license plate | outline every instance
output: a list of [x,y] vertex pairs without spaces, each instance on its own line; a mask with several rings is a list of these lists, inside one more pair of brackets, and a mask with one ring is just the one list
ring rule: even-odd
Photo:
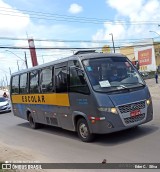
[[130,112],[130,116],[133,117],[137,116],[141,114],[141,111],[140,110],[137,110]]

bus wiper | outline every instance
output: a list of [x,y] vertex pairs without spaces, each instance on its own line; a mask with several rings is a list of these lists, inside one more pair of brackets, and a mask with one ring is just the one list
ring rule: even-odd
[[120,89],[123,88],[129,91],[131,90],[127,87],[123,85],[114,85],[112,86],[111,84],[111,87],[117,87],[118,90],[122,90]]
[[137,82],[133,82],[131,83],[124,83],[125,85],[136,84],[140,84],[141,86],[145,86],[145,84]]
[[141,85],[141,86],[145,86],[145,84],[141,83],[137,83]]
[[131,90],[127,87],[123,85],[120,85],[118,86],[128,90],[129,91]]

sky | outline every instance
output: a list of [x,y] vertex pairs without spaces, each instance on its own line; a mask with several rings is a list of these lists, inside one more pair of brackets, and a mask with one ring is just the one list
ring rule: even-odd
[[[9,82],[10,74],[10,69],[12,73],[18,71],[18,64],[20,70],[25,69],[24,54],[26,52],[29,67],[32,67],[30,55],[29,51],[25,49],[18,49],[4,48],[7,47],[28,47],[27,38],[34,38],[36,48],[41,48],[37,53],[38,63],[40,64],[71,55],[75,52],[75,48],[85,48],[102,47],[105,45],[112,47],[112,34],[114,41],[116,47],[133,43],[138,41],[150,39],[159,40],[160,28],[158,25],[160,24],[160,15],[159,11],[160,7],[160,0],[154,0],[96,0],[92,1],[82,0],[17,0],[0,0],[0,48],[0,85],[3,83]],[[54,48],[72,48],[68,50],[52,49],[46,50],[42,48]]]

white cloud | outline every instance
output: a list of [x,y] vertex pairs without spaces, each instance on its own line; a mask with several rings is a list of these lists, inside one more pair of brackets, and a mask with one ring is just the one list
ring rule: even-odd
[[69,10],[68,11],[73,14],[75,14],[79,13],[83,10],[82,6],[79,5],[74,3],[75,4],[71,4]]
[[107,22],[107,20],[104,24],[104,27],[98,30],[97,31],[93,36],[93,40],[106,40],[110,41],[111,40],[111,36],[107,36],[110,34],[108,33],[113,33],[114,37],[115,40],[122,39],[138,39],[157,36],[152,34],[148,31],[153,30],[158,32],[158,26],[157,28],[158,22],[157,25],[153,25],[149,23],[146,23],[146,21],[152,22],[155,21],[160,21],[160,15],[159,11],[160,7],[160,1],[158,0],[137,0],[139,1],[131,0],[126,0],[128,1],[120,0],[106,0],[106,4],[110,6],[112,8],[117,11],[114,21],[111,23]]
[[29,15],[25,14],[22,13],[17,10],[13,9],[12,7],[5,3],[1,0],[0,1],[0,12],[1,10],[0,19],[0,33],[1,35],[5,35],[15,37],[13,36],[19,35],[23,33],[25,28],[29,25],[30,21]]
[[[0,33],[0,37],[4,37],[23,38],[27,37],[25,32],[27,32],[29,36],[33,34],[33,38],[44,39],[58,38],[62,38],[66,36],[66,34],[76,35],[80,32],[81,28],[74,28],[67,25],[59,24],[60,25],[51,24],[41,25],[43,24],[36,23],[31,20],[30,15],[22,12],[15,9],[11,6],[6,3],[2,0],[0,0]],[[25,66],[24,62],[11,53],[5,51],[5,50],[1,49],[0,52],[0,61],[1,59],[0,68],[0,73],[2,73],[2,70],[8,72],[7,75],[9,79],[9,67],[11,68],[12,72],[16,72],[17,70],[17,60],[19,60],[20,69],[25,68]],[[37,49],[37,57],[40,65],[41,64],[43,63],[42,59],[42,55],[52,55],[44,57],[44,61],[47,62],[54,60],[58,58],[64,57],[72,54],[74,52],[68,51],[52,50],[38,51]],[[69,43],[65,43],[59,42],[60,43],[50,42],[35,42],[35,46],[38,47],[48,47],[46,46],[55,47],[67,47]],[[13,41],[14,40],[10,41],[8,40],[4,42],[3,41],[5,40],[1,40],[1,45],[17,46],[24,47],[28,47],[28,42],[19,40]],[[24,51],[26,51],[27,52],[28,62],[29,67],[32,67],[31,63],[30,52],[27,50],[13,50],[11,49],[12,53],[13,52],[22,58],[24,58]],[[81,7],[77,5],[77,8],[75,8],[75,13],[76,11],[78,12],[82,11],[82,7]],[[2,75],[1,74],[0,79],[4,76]]]
[[[60,58],[66,57],[72,54],[73,53],[69,50],[52,49],[51,49],[46,49],[48,50],[38,51],[37,49],[37,57],[40,65],[41,64],[43,63],[42,58],[43,55],[43,59],[45,63],[48,62],[56,60]],[[38,43],[36,45],[39,47],[52,47],[56,48],[63,47],[67,48],[69,47],[68,44],[67,44],[63,42],[51,42],[44,41],[40,42],[36,42]]]
[[151,21],[160,19],[159,9],[160,7],[160,1],[158,0],[137,0],[139,1],[131,0],[124,1],[122,0],[108,0],[106,1],[108,5],[116,10],[117,10],[119,16],[123,17],[128,17],[130,22],[141,21]]
[[133,0],[124,0],[126,1],[122,0],[107,0],[106,3],[111,7],[117,10],[120,14],[124,15],[128,15],[127,16],[131,14],[132,13],[140,11],[143,4],[145,0],[137,0],[139,1]]

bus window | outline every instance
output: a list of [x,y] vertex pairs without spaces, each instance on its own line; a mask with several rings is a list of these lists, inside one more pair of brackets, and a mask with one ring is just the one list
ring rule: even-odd
[[78,60],[71,60],[73,61],[69,61],[68,64],[69,67],[73,67],[80,68],[81,70],[81,66]]
[[28,89],[28,84],[27,77],[27,73],[20,75],[20,93],[24,94],[27,93]]
[[76,92],[89,94],[89,90],[86,80],[85,80],[83,72],[81,70],[74,68],[71,67],[70,70],[70,77],[69,81],[70,79],[69,91],[72,92]]
[[106,58],[99,58],[83,60],[83,63],[87,74],[89,78],[90,82],[93,87],[95,91],[103,92],[107,92],[119,91],[121,87],[122,89],[126,88],[141,87],[142,84],[143,86],[143,82],[136,70],[127,60],[126,58],[122,58],[114,57],[116,58],[108,57]]
[[29,86],[30,90],[30,93],[39,93],[38,84],[38,71],[33,71],[31,72],[30,73],[30,88]]
[[62,67],[60,68],[56,68],[55,71],[55,77],[56,91],[57,93],[66,92],[67,92],[67,68],[66,67]]
[[41,69],[43,70],[40,72],[40,84],[41,92],[44,93],[48,93],[53,91],[54,89],[53,90],[52,79],[52,67],[48,67],[50,68]]
[[12,94],[19,94],[19,75],[15,76],[12,78],[12,86],[11,90]]

